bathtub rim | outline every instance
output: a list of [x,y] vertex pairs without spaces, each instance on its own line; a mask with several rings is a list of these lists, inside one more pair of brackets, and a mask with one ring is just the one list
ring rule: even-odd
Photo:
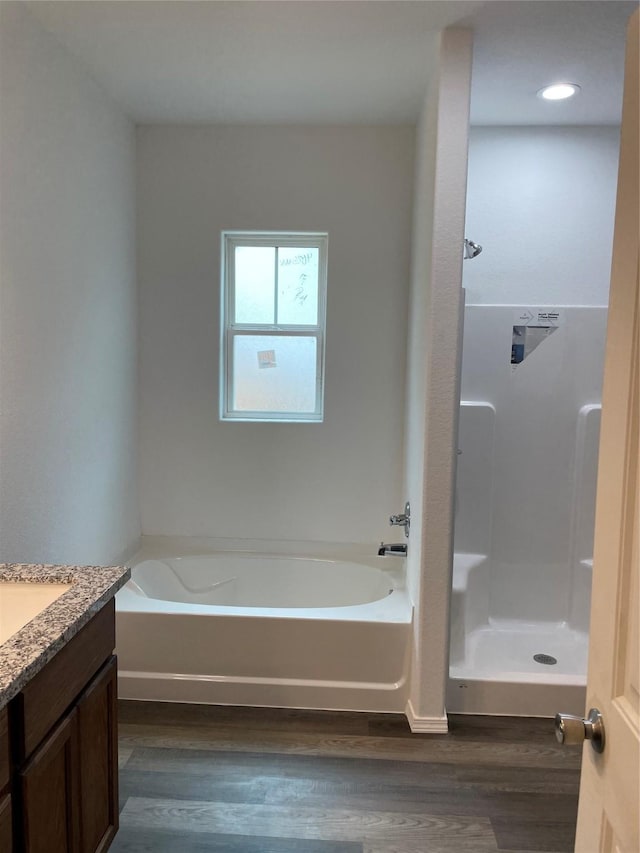
[[381,571],[389,578],[393,591],[382,598],[371,602],[327,607],[263,607],[185,603],[135,594],[127,583],[116,596],[116,610],[121,612],[240,617],[305,619],[333,621],[377,622],[411,624],[413,617],[413,608],[406,585],[406,557],[377,556],[372,546],[353,543],[343,543],[229,539],[192,537],[145,536],[140,546],[126,562],[132,571],[132,581],[137,566],[147,560],[177,559],[187,557],[212,557],[230,554],[257,557],[282,557],[321,562],[351,562]]
[[165,615],[185,615],[219,617],[253,617],[261,619],[301,619],[325,621],[383,622],[387,623],[410,624],[413,616],[413,608],[404,589],[397,589],[383,599],[362,604],[315,608],[301,608],[297,607],[273,608],[246,606],[195,604],[179,602],[140,596],[134,593],[125,585],[116,598],[116,611],[132,613],[153,613]]
[[377,555],[378,543],[363,543],[309,540],[287,540],[215,537],[145,534],[138,541],[128,552],[124,560],[129,567],[135,561],[165,557],[194,556],[201,556],[221,551],[240,551],[250,554],[266,554],[270,556],[299,556],[311,559],[347,560],[367,564],[372,558],[378,566],[377,560],[384,561],[384,565],[393,564],[402,577],[405,573],[402,569],[406,563],[406,558],[393,556],[381,557]]

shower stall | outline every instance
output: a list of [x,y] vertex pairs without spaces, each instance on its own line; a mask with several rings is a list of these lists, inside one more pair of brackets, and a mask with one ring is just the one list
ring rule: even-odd
[[583,713],[587,666],[595,502],[601,398],[620,132],[616,127],[524,126],[470,128],[465,230],[484,247],[481,256],[466,249],[462,282],[466,294],[461,365],[452,601],[447,709],[457,712],[553,716],[556,712]]
[[465,312],[456,503],[456,516],[449,680],[447,706],[449,711],[498,714],[552,715],[558,708],[582,714],[586,680],[595,494],[606,317],[605,307],[488,305],[469,305]]

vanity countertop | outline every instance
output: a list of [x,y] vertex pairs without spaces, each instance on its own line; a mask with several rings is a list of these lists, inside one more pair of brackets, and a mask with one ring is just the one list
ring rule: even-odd
[[69,566],[14,564],[0,564],[0,591],[2,583],[70,584],[70,588],[8,639],[0,645],[0,710],[4,707],[49,660],[78,633],[81,628],[108,602],[130,577],[130,569],[123,567]]

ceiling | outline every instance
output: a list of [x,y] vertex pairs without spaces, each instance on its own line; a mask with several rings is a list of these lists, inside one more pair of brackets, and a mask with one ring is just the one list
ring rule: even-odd
[[[438,33],[448,25],[464,25],[474,29],[474,56],[471,117],[474,124],[616,124],[620,119],[625,23],[637,3],[624,0],[500,0],[493,2],[410,0],[112,0],[25,0],[25,5],[49,32],[84,63],[92,75],[138,123],[334,123],[369,124],[414,122],[419,114],[427,82],[437,54]],[[583,91],[571,102],[549,104],[534,97],[540,87],[559,78],[579,83]]]
[[[474,30],[474,59],[472,85],[471,120],[473,124],[619,124],[621,115],[626,24],[638,2],[608,2],[539,0],[535,2],[491,2],[477,12],[470,23]],[[557,80],[578,83],[581,87],[581,93],[568,101],[550,103],[536,97],[537,90]]]

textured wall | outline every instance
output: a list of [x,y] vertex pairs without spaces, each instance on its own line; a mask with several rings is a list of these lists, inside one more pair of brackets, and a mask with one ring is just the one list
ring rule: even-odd
[[[388,515],[401,509],[405,361],[414,134],[410,127],[144,127],[138,129],[138,198],[141,370],[141,474],[143,532],[150,534],[200,535],[253,538],[367,542],[373,547],[388,534]],[[326,231],[329,235],[325,418],[322,424],[221,423],[218,418],[220,233],[221,229]]]
[[462,294],[461,285],[472,37],[469,31],[452,29],[443,33],[438,67],[429,87],[418,133],[411,292],[411,324],[409,341],[408,394],[406,423],[405,490],[411,502],[412,522],[408,561],[409,585],[415,605],[414,642],[408,713],[415,729],[446,730],[444,711],[452,561],[453,509],[457,417],[459,404],[458,381],[458,358],[460,349]]
[[477,127],[471,129],[469,156],[469,188],[467,201],[466,236],[483,245],[483,253],[472,261],[465,262],[463,281],[467,294],[467,304],[541,304],[606,305],[608,300],[619,145],[619,127]]
[[34,22],[21,4],[1,3],[0,8],[0,247],[2,263],[0,298],[0,560],[111,563],[139,537],[136,485],[136,321],[134,232],[135,142],[133,126],[86,74],[82,67]]

